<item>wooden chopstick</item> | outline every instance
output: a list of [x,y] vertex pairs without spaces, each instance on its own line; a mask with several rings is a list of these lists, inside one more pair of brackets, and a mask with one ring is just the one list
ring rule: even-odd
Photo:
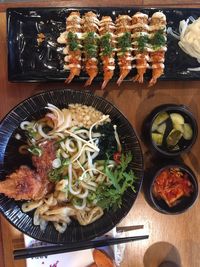
[[130,242],[140,240],[146,239],[150,236],[146,235],[142,235],[144,236],[138,236],[119,238],[110,238],[99,240],[94,240],[83,242],[76,243],[68,245],[55,245],[38,247],[30,248],[15,250],[13,251],[14,259],[16,260],[20,259],[37,257],[55,254],[62,253],[70,252],[74,251],[90,249],[92,248],[108,246],[113,245]]

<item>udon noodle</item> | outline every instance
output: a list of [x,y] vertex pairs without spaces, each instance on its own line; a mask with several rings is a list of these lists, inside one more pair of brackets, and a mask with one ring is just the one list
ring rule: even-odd
[[98,159],[101,149],[99,144],[103,134],[98,128],[109,123],[113,129],[112,135],[115,141],[116,151],[121,152],[122,149],[117,131],[117,127],[112,125],[109,116],[103,114],[92,107],[78,104],[72,104],[65,108],[61,109],[49,103],[46,108],[49,112],[41,119],[36,121],[25,121],[21,123],[21,129],[28,133],[27,146],[27,150],[39,158],[42,152],[41,145],[45,142],[53,142],[56,149],[55,158],[52,162],[52,167],[48,174],[48,178],[54,185],[54,190],[43,198],[37,201],[33,201],[25,202],[22,206],[23,212],[29,212],[34,210],[34,214],[33,223],[40,226],[41,230],[45,230],[48,222],[52,222],[57,231],[63,233],[66,229],[72,218],[77,220],[82,225],[87,225],[99,219],[104,213],[103,208],[98,205],[95,194],[100,184],[110,188],[112,183],[105,171],[105,165],[111,171],[115,169],[116,163],[113,158],[109,159],[105,154],[103,159]]

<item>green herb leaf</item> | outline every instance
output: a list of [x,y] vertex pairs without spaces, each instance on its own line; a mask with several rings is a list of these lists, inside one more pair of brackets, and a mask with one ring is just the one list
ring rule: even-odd
[[104,209],[107,209],[112,208],[115,210],[120,207],[121,207],[122,201],[122,197],[125,191],[129,188],[131,188],[134,192],[135,190],[134,185],[133,185],[136,178],[132,170],[129,171],[127,170],[128,166],[132,159],[132,157],[131,153],[126,153],[128,154],[122,154],[120,164],[118,165],[117,166],[115,170],[110,170],[106,165],[105,169],[105,173],[108,177],[111,183],[111,185],[110,186],[102,184],[98,187],[96,192],[97,204],[98,205]]
[[93,202],[96,198],[96,193],[91,191],[90,191],[87,197],[87,199],[89,202]]
[[116,190],[120,191],[120,187],[118,183],[117,177],[117,173],[115,172],[113,172],[106,167],[105,172],[106,174],[109,178],[112,183],[112,184],[115,188]]

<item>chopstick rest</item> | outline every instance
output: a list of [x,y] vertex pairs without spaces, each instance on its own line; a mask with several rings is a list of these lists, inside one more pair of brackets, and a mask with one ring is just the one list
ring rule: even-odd
[[131,226],[117,226],[116,228],[116,232],[119,233],[128,232],[129,231],[143,229],[144,227],[144,225],[135,225]]

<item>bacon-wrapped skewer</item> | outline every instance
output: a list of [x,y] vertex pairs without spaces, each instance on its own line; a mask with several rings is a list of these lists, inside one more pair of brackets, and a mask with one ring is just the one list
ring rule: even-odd
[[109,81],[113,76],[114,71],[115,67],[115,54],[114,50],[115,46],[114,34],[115,30],[115,26],[110,16],[103,16],[101,20],[99,25],[100,25],[99,33],[100,37],[100,54],[103,65],[103,68],[104,80],[101,88],[104,89]]
[[75,76],[79,76],[80,75],[81,67],[81,33],[81,22],[80,13],[78,12],[71,12],[69,16],[67,17],[66,22],[66,30],[63,34],[62,32],[59,38],[58,37],[58,42],[61,43],[66,43],[66,47],[64,48],[63,53],[67,55],[65,56],[64,60],[65,62],[64,66],[64,69],[69,69],[70,73],[68,77],[65,82],[70,83]]
[[137,75],[134,77],[133,81],[138,81],[139,83],[143,83],[143,77],[149,65],[148,62],[149,58],[147,50],[148,39],[148,27],[149,29],[148,22],[148,15],[145,14],[140,12],[137,12],[136,14],[132,16],[132,37],[136,62]]
[[127,15],[119,15],[117,19],[116,20],[116,25],[117,45],[117,49],[118,63],[120,70],[120,76],[117,82],[118,86],[119,86],[124,79],[129,73],[131,71],[132,67],[131,63],[133,59],[131,50],[132,52],[131,33],[131,17]]
[[83,22],[82,26],[84,34],[83,49],[85,65],[85,69],[88,75],[89,75],[89,79],[86,81],[85,86],[86,86],[90,85],[95,77],[97,76],[98,72],[98,34],[97,34],[99,29],[98,24],[99,26],[99,21],[96,14],[92,12],[87,12],[83,17]]
[[161,12],[156,12],[152,15],[149,29],[151,33],[151,37],[150,42],[151,44],[150,61],[152,65],[152,78],[149,83],[149,86],[153,86],[157,81],[158,78],[162,75],[164,71],[164,67],[165,53],[167,49],[166,44],[166,16]]

